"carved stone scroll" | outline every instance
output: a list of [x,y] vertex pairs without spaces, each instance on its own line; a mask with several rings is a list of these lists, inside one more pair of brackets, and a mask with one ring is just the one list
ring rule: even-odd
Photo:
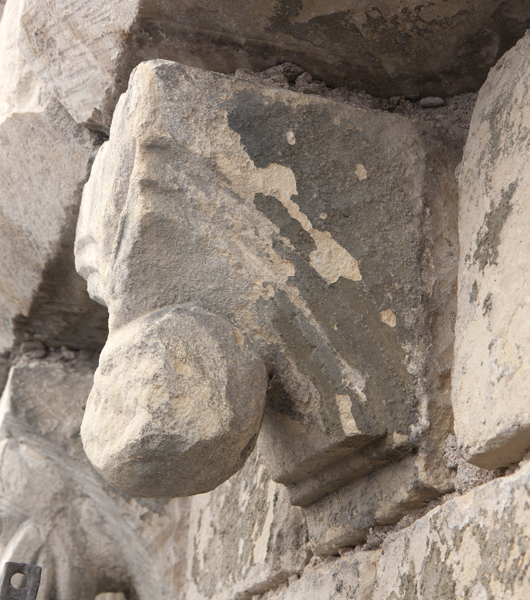
[[[76,242],[76,262],[93,298],[109,306],[110,332],[87,406],[82,432],[85,450],[96,468],[112,483],[136,495],[159,496],[205,493],[238,470],[252,449],[261,426],[260,449],[271,478],[288,486],[297,504],[307,505],[343,485],[407,454],[446,435],[452,418],[442,383],[450,364],[456,252],[454,174],[462,142],[457,135],[444,135],[431,125],[245,82],[164,61],[143,62],[133,73],[129,89],[118,104],[108,141],[99,152],[83,197]],[[434,369],[432,339],[440,336]],[[431,417],[438,423],[434,432],[428,430]]]

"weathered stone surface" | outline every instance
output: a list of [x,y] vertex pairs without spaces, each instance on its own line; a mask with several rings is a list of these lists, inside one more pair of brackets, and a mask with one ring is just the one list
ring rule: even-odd
[[340,548],[359,545],[364,542],[371,527],[394,524],[404,515],[423,507],[428,500],[453,490],[454,483],[440,457],[440,449],[433,447],[430,455],[409,456],[399,462],[387,466],[344,486],[305,508],[310,542],[313,553],[317,555],[336,555]]
[[120,93],[125,91],[130,70],[144,59],[163,58],[206,69],[226,73],[242,68],[262,70],[286,60],[298,64],[314,76],[334,85],[347,85],[386,97],[402,94],[449,95],[478,89],[495,61],[523,35],[530,22],[526,0],[513,0],[509,3],[498,0],[435,0],[426,5],[408,0],[404,2],[339,0],[266,1],[250,9],[245,0],[214,2],[191,0],[118,0],[111,3],[70,0],[24,0],[20,41],[24,55],[38,75],[47,82],[76,120],[108,130],[114,106]]
[[492,72],[479,94],[465,151],[460,179],[461,193],[459,225],[461,249],[459,279],[456,354],[453,381],[453,403],[455,414],[455,430],[465,458],[477,466],[493,469],[521,459],[530,444],[530,305],[527,292],[530,263],[530,241],[527,234],[530,223],[529,187],[530,183],[527,161],[530,125],[530,36],[526,37],[506,54]]
[[251,452],[258,434],[262,418],[267,384],[265,368],[238,337],[238,331],[223,318],[198,309],[168,308],[135,320],[113,333],[102,352],[82,427],[83,444],[93,464],[110,482],[128,493],[156,497],[183,496],[206,492],[218,486],[241,468]]
[[0,355],[0,394],[2,393],[4,388],[7,381],[9,370],[9,362],[7,357]]
[[184,596],[185,541],[187,534],[187,500],[141,501],[114,492],[90,466],[83,452],[79,432],[85,401],[91,387],[94,365],[78,360],[74,364],[24,359],[10,370],[9,380],[0,403],[0,494],[2,505],[2,527],[0,535],[0,562],[11,560],[39,564],[44,568],[39,599],[74,598],[93,600],[98,593],[121,592],[140,600],[173,600]]
[[95,150],[95,136],[77,125],[55,98],[47,93],[41,80],[36,77],[16,47],[19,0],[8,0],[0,26],[0,270],[2,277],[0,288],[0,353],[10,348],[16,337],[34,336],[60,343],[98,346],[105,337],[105,313],[87,297],[85,284],[75,273],[72,257],[72,246],[82,185],[86,181]]
[[350,553],[329,563],[306,568],[299,580],[293,580],[287,585],[263,595],[259,600],[344,600],[348,599],[357,600],[371,600],[376,580],[377,566],[380,555],[380,550]]
[[444,600],[502,598],[522,599],[530,595],[530,581],[527,574],[530,563],[530,516],[528,500],[530,481],[530,465],[528,463],[515,474],[486,484],[433,510],[408,528],[388,536],[383,545],[373,600],[392,600],[416,598],[420,600],[439,598]]
[[[76,265],[87,281],[90,295],[109,306],[110,335],[88,404],[82,432],[85,449],[97,468],[117,486],[149,496],[202,492],[237,470],[253,446],[267,391],[267,402],[260,437],[260,450],[271,479],[287,485],[293,502],[306,507],[351,481],[419,450],[404,486],[418,503],[420,479],[427,473],[425,455],[430,455],[435,475],[422,481],[430,496],[446,491],[454,478],[440,458],[451,423],[447,375],[451,360],[456,250],[454,169],[460,157],[459,133],[445,134],[431,125],[245,82],[164,61],[150,61],[137,67],[115,113],[110,138],[99,152],[84,193],[76,240]],[[401,496],[388,519],[398,519],[410,505]],[[365,502],[374,511],[384,478],[373,486],[374,500]],[[212,422],[216,433],[210,439],[204,432]],[[221,419],[225,405],[234,411]]]
[[187,566],[187,578],[189,585],[186,600],[243,600],[277,586],[303,570],[311,555],[308,547],[305,520],[301,509],[291,506],[284,487],[270,480],[255,451],[243,469],[236,475],[212,492],[191,498]]

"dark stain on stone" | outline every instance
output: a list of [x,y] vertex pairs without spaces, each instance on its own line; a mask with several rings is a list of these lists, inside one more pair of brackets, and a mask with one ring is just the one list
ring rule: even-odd
[[61,233],[61,241],[54,256],[48,260],[41,274],[41,280],[33,298],[27,315],[19,315],[13,319],[16,346],[23,341],[40,340],[47,345],[59,347],[63,345],[76,349],[85,348],[100,351],[108,336],[108,309],[91,300],[87,292],[87,283],[76,273],[74,261],[73,238],[74,227],[65,226]]
[[[378,310],[369,296],[358,283],[341,278],[337,283],[330,286],[312,270],[308,264],[285,248],[281,254],[293,262],[296,267],[296,283],[302,297],[324,330],[327,338],[320,337],[299,309],[293,306],[283,292],[276,294],[276,311],[273,322],[300,368],[305,368],[305,373],[314,382],[324,401],[321,406],[323,421],[333,428],[340,420],[335,400],[336,393],[350,395],[352,402],[352,414],[360,430],[377,435],[392,429],[404,434],[408,434],[408,427],[416,418],[415,409],[414,380],[404,367],[404,352],[396,341],[393,331],[381,323]],[[364,393],[370,402],[361,404],[358,397],[343,381],[343,373],[338,369],[335,351],[348,364],[365,378]]]
[[[415,312],[422,301],[420,263],[425,244],[418,226],[422,208],[406,192],[409,181],[404,176],[400,149],[386,142],[390,123],[387,115],[373,116],[362,113],[367,125],[362,131],[358,126],[356,110],[321,100],[297,106],[289,102],[260,98],[247,92],[241,92],[223,106],[228,112],[228,125],[238,134],[247,153],[258,168],[266,168],[271,164],[279,164],[292,170],[296,178],[297,195],[292,198],[316,229],[327,232],[360,263],[364,286],[379,309],[388,302],[388,292],[393,296],[393,313],[403,315]],[[399,319],[396,331],[401,343],[411,342],[410,333]],[[363,164],[370,176],[361,182],[355,173],[357,163]],[[296,144],[291,147],[286,140],[286,134],[290,129],[295,134]],[[264,213],[281,228],[281,223],[268,210]],[[396,281],[392,273],[399,273],[399,290],[395,287]],[[326,220],[320,217],[325,212]]]
[[492,308],[493,297],[491,293],[488,293],[483,303],[483,314],[484,316],[490,313]]
[[270,380],[267,392],[267,399],[268,407],[274,411],[288,416],[292,419],[303,422],[304,418],[289,395],[284,388],[280,379],[276,374]]
[[[398,150],[383,141],[388,124],[377,116],[364,131],[357,126],[355,110],[320,101],[296,106],[285,101],[257,97],[247,92],[239,92],[221,107],[227,109],[229,127],[238,134],[246,151],[256,167],[264,169],[275,163],[293,170],[298,193],[293,199],[316,229],[328,231],[337,242],[362,263],[363,283],[342,279],[330,285],[309,265],[308,256],[317,247],[311,237],[276,199],[256,194],[253,205],[279,227],[281,235],[274,242],[275,251],[295,265],[296,273],[293,282],[326,334],[321,336],[282,291],[275,294],[273,322],[296,363],[316,386],[324,400],[321,405],[323,421],[333,430],[340,422],[335,396],[346,393],[352,400],[352,414],[361,431],[377,436],[391,429],[407,435],[409,425],[417,419],[414,379],[405,369],[406,355],[401,346],[414,337],[413,328],[400,323],[393,329],[381,322],[379,311],[389,302],[387,293],[392,292],[394,310],[400,315],[415,310],[421,302],[421,283],[420,262],[423,242],[417,226],[422,208],[406,192]],[[364,392],[370,401],[363,405],[354,390],[344,384],[335,352],[366,379]],[[371,176],[361,182],[355,174],[356,163],[364,164]],[[296,143],[293,147],[286,140],[287,131],[294,131]],[[396,288],[393,272],[400,272],[400,287]],[[323,212],[328,216],[324,221],[319,217]],[[380,142],[374,149],[374,137]],[[295,249],[286,244],[286,237]]]
[[420,591],[420,597],[425,598],[436,598],[442,600],[451,600],[456,599],[455,589],[456,585],[454,578],[453,566],[450,562],[445,560],[446,557],[442,555],[439,543],[433,540],[429,544],[429,551],[422,564],[421,572],[419,576],[421,580]]
[[246,461],[252,452],[255,446],[257,439],[257,434],[255,434],[249,441],[245,447],[242,451],[240,455],[241,460],[245,463]]
[[292,218],[285,207],[277,199],[272,196],[266,196],[261,193],[255,195],[254,202],[255,206],[273,222],[280,230],[280,234],[288,238],[304,258],[308,259],[309,253],[317,249],[312,237],[302,227],[299,222]]
[[469,297],[469,302],[472,304],[476,302],[478,298],[478,288],[477,281],[475,280],[472,285],[471,291]]
[[[336,394],[349,394],[342,382],[342,374],[339,368],[335,353],[326,341],[320,337],[300,310],[292,304],[286,294],[282,291],[276,291],[276,310],[272,320],[276,329],[282,332],[282,339],[288,352],[294,359],[300,371],[312,381],[321,396],[321,400],[319,408],[324,425],[326,434],[333,438],[343,438],[343,433],[340,424],[340,417],[335,400]],[[370,413],[371,407],[367,407],[363,414],[353,414],[360,430],[373,434],[366,441],[381,433],[379,424],[375,422]],[[358,404],[357,399],[352,393],[352,414]]]
[[484,233],[477,235],[476,247],[477,247],[473,256],[474,263],[477,263],[482,273],[487,265],[497,265],[500,236],[502,229],[513,208],[510,203],[518,186],[518,180],[509,185],[507,190],[503,191],[501,201],[495,206],[491,203],[490,210],[486,215],[484,221]]

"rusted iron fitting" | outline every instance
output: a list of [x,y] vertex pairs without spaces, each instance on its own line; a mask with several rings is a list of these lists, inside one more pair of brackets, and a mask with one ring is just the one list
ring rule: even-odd
[[10,562],[5,563],[4,571],[0,585],[0,600],[36,600],[41,578],[41,567],[24,563]]

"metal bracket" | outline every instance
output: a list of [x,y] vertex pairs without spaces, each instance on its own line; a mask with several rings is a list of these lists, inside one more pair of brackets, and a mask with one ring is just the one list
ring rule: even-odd
[[[42,570],[40,566],[31,565],[23,563],[11,562],[6,562],[2,579],[0,586],[0,600],[36,600],[37,594],[39,588]],[[18,589],[11,583],[13,576],[19,573],[27,577],[24,586]]]

